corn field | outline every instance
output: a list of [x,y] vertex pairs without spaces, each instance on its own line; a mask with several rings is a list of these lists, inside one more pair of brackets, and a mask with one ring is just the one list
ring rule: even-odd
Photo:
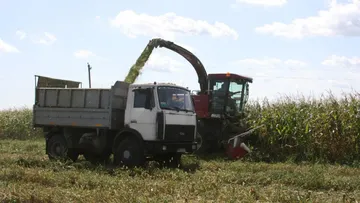
[[[360,100],[357,94],[351,94],[343,95],[340,99],[336,99],[333,95],[329,94],[319,99],[299,97],[283,97],[276,101],[271,103],[266,100],[259,102],[250,102],[246,108],[247,121],[249,125],[254,126],[264,124],[265,126],[254,133],[253,138],[248,143],[254,152],[247,159],[258,161],[287,161],[291,160],[296,162],[303,161],[320,161],[344,163],[351,163],[360,159]],[[42,136],[40,129],[32,129],[32,109],[11,109],[0,112],[0,138],[23,139],[27,139]]]
[[41,136],[41,130],[32,128],[32,109],[23,108],[21,109],[12,109],[0,111],[0,138],[4,138],[17,139],[21,140],[35,138]]
[[258,136],[251,143],[255,150],[251,158],[263,161],[283,161],[287,160],[300,161],[322,161],[344,163],[352,162],[360,159],[360,120],[359,116],[360,102],[359,98],[357,94],[344,94],[340,99],[336,99],[330,92],[327,96],[323,96],[319,99],[300,97],[284,97],[271,104],[265,100],[262,103],[258,102],[252,102],[247,107],[247,120],[249,125],[255,126],[263,124],[266,126],[255,132]]

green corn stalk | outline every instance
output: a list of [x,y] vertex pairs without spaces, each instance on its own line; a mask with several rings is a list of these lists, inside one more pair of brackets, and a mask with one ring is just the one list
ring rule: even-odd
[[149,44],[149,45],[145,47],[145,48],[139,57],[136,61],[136,62],[130,69],[126,77],[125,78],[125,82],[130,83],[130,84],[134,83],[139,75],[141,70],[145,64],[148,60],[154,48],[155,47],[151,45],[153,44]]

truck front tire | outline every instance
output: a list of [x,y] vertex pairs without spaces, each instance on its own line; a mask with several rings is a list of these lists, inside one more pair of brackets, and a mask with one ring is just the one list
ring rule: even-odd
[[46,151],[50,160],[62,160],[71,159],[72,161],[76,161],[78,158],[79,154],[74,150],[68,148],[66,140],[61,134],[56,134],[52,136],[51,136],[47,142],[47,147]]
[[134,167],[139,167],[144,165],[145,161],[144,150],[140,141],[134,138],[129,136],[122,140],[115,149],[114,156],[114,164],[118,166],[123,165],[131,168]]

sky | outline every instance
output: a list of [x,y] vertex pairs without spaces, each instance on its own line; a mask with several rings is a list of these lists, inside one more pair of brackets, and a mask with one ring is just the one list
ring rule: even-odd
[[[83,87],[88,87],[87,62],[93,67],[91,71],[93,88],[109,88],[117,80],[123,80],[129,69],[135,62],[150,39],[158,37],[175,42],[193,52],[203,63],[208,73],[224,73],[229,72],[251,77],[255,80],[250,86],[250,100],[267,98],[273,100],[285,95],[319,96],[330,91],[335,95],[359,90],[360,83],[355,81],[360,77],[360,0],[224,0],[220,1],[162,0],[134,0],[130,1],[100,0],[55,1],[35,0],[0,0],[0,90],[1,94],[0,109],[27,107],[31,107],[34,101],[34,75],[40,75],[83,82]],[[196,91],[200,88],[195,70],[185,59],[168,49],[159,48],[154,50],[136,83],[151,82],[172,82]]]

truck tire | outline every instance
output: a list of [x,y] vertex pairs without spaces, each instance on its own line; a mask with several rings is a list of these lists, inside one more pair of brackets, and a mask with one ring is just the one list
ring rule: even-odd
[[46,151],[50,160],[61,160],[72,159],[70,160],[75,161],[78,159],[78,155],[80,155],[74,150],[69,150],[65,138],[60,134],[56,134],[52,136],[51,136],[49,140],[48,139],[47,147]]
[[137,139],[131,137],[127,137],[119,143],[115,150],[114,155],[114,164],[118,166],[122,166],[122,165],[126,166],[130,168],[144,166],[145,162],[144,150],[141,144]]

